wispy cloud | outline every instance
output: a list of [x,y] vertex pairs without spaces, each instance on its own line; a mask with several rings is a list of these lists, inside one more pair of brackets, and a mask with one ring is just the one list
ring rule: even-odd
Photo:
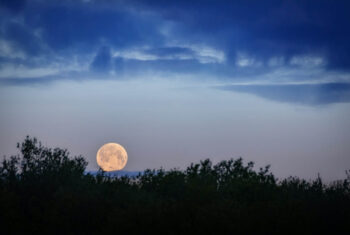
[[276,84],[244,85],[230,85],[217,87],[220,89],[236,92],[248,93],[267,99],[279,102],[293,103],[297,104],[306,105],[325,105],[329,104],[336,103],[350,102],[350,83],[323,83],[321,84],[282,84],[284,85]]

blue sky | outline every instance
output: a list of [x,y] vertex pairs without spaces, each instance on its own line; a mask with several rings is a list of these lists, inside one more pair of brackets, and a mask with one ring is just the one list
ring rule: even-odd
[[[70,148],[75,154],[83,153],[90,161],[89,169],[95,169],[94,152],[103,141],[125,142],[135,154],[127,168],[135,171],[147,167],[176,167],[208,157],[218,160],[241,156],[262,164],[276,164],[280,175],[295,174],[310,177],[321,171],[329,178],[335,178],[343,175],[350,151],[344,142],[349,136],[343,130],[349,130],[350,124],[344,117],[349,114],[350,88],[350,52],[349,1],[208,1],[182,1],[54,0],[0,0],[0,102],[1,154],[13,153],[13,146],[27,134],[36,136],[51,144]],[[272,140],[284,142],[274,145]]]
[[150,1],[44,1],[37,0],[27,1],[21,0],[7,1],[1,3],[1,81],[5,83],[28,82],[42,82],[59,79],[81,79],[92,78],[97,73],[104,73],[106,77],[121,79],[127,75],[139,76],[145,73],[182,74],[208,77],[235,82],[244,81],[267,80],[275,82],[292,82],[308,81],[331,82],[348,82],[350,64],[349,51],[350,30],[348,26],[348,12],[350,8],[348,1],[339,1],[335,3],[328,1]]

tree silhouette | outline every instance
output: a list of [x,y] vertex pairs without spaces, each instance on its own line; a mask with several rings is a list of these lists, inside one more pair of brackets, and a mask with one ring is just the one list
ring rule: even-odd
[[167,171],[163,169],[147,169],[136,177],[112,177],[100,171],[95,176],[85,172],[87,163],[82,156],[70,157],[66,149],[44,147],[38,140],[27,136],[22,143],[17,145],[20,153],[2,161],[0,168],[0,228],[5,234],[22,233],[48,233],[52,234],[73,233],[109,233],[114,232],[144,234],[166,234],[201,233],[208,234],[221,233],[225,234],[240,233],[280,234],[311,233],[338,233],[347,228],[350,220],[350,176],[347,171],[346,179],[327,184],[323,183],[320,177],[310,181],[295,177],[279,180],[271,173],[268,166],[255,170],[253,162],[244,163],[242,158],[221,161],[215,165],[208,159],[190,165],[184,170],[174,169]]

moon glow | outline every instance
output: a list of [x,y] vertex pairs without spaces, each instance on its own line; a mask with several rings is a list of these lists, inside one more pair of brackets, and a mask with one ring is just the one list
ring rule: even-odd
[[116,143],[107,143],[102,146],[98,151],[96,156],[97,164],[105,171],[113,171],[120,170],[124,168],[127,162],[128,158],[127,153],[123,146],[120,145]]

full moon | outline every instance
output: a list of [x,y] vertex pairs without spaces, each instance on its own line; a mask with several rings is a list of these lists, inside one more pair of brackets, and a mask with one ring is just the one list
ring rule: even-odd
[[113,171],[120,170],[124,168],[127,162],[128,158],[127,153],[123,146],[119,144],[115,143],[107,143],[102,146],[98,151],[96,156],[97,162],[98,165],[105,171]]

